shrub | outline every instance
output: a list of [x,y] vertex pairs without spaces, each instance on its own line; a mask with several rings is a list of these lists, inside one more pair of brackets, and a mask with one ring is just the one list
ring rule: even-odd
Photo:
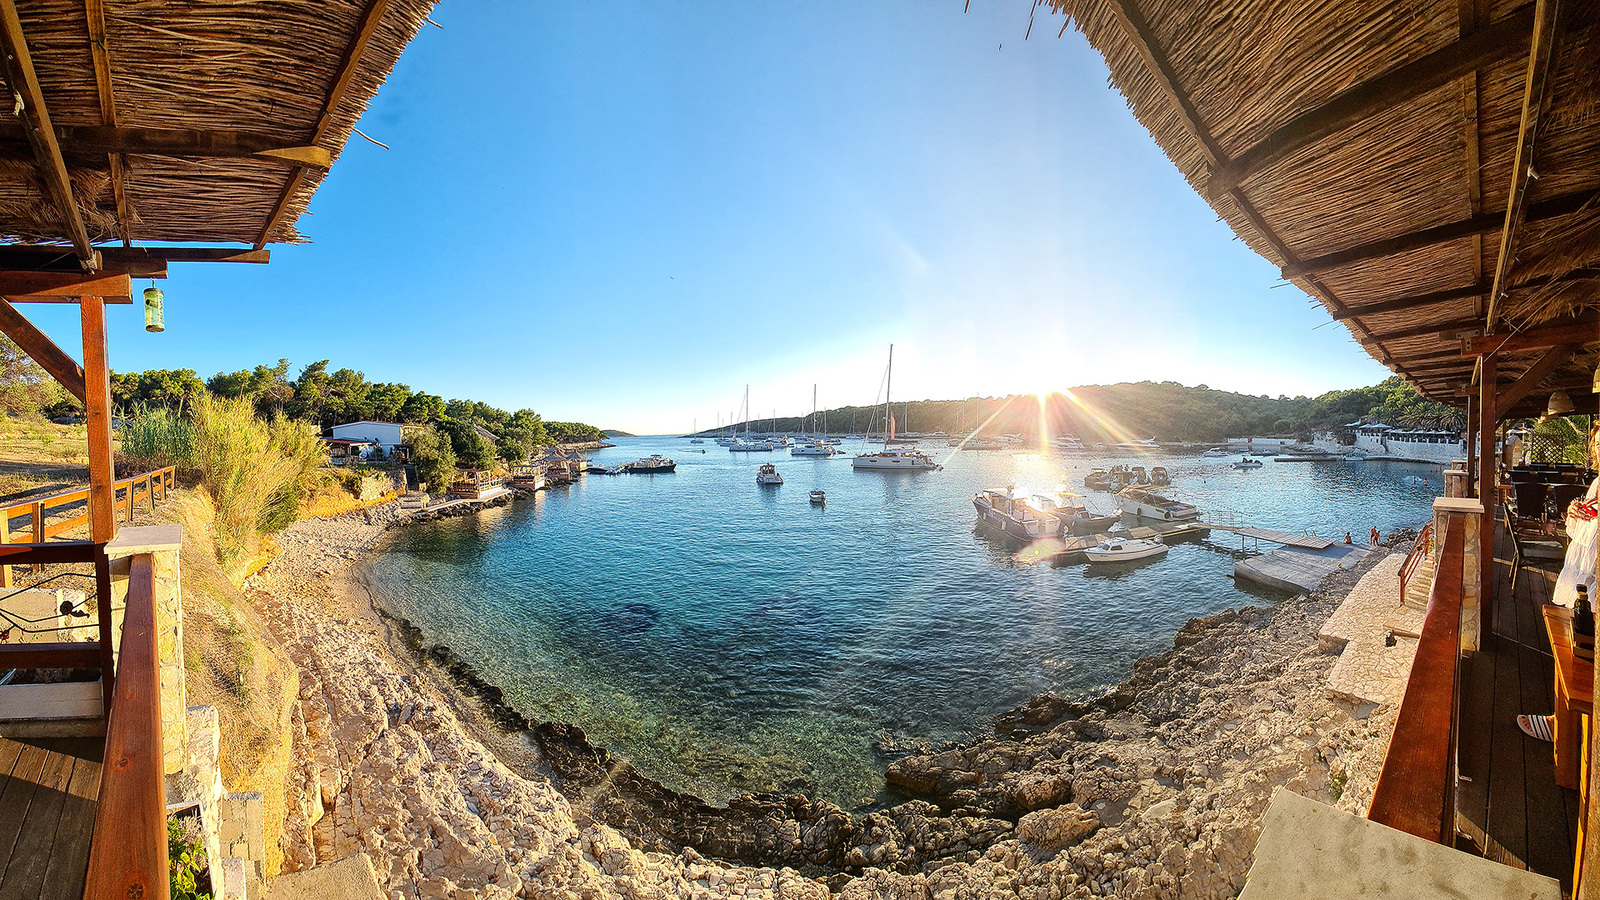
[[156,468],[174,466],[186,470],[193,469],[195,454],[195,431],[192,423],[164,406],[152,409],[138,407],[126,418],[119,432],[121,453]]
[[199,835],[198,819],[191,817],[168,818],[168,839],[170,882],[170,895],[173,900],[211,900],[211,894],[200,889],[199,874],[208,867],[204,845]]
[[434,427],[408,429],[406,433],[406,445],[410,457],[417,466],[419,481],[431,491],[440,492],[448,488],[456,473],[456,459],[451,442]]

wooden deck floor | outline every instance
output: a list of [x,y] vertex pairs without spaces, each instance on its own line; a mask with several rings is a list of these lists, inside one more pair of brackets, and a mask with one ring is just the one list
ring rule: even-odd
[[99,786],[103,745],[101,739],[91,738],[18,743],[0,737],[0,900],[82,900]]
[[1458,741],[1458,831],[1472,841],[1478,852],[1493,860],[1560,879],[1564,889],[1570,892],[1578,809],[1577,792],[1558,787],[1554,780],[1552,745],[1525,737],[1514,722],[1517,714],[1549,714],[1553,709],[1553,663],[1539,607],[1548,601],[1560,567],[1558,562],[1541,569],[1525,565],[1519,574],[1515,594],[1510,589],[1510,545],[1502,534],[1497,542],[1496,588],[1492,632],[1484,639],[1482,650],[1462,663]]

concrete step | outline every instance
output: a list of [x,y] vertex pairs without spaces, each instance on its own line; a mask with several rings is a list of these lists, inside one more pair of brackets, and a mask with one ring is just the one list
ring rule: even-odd
[[1397,703],[1402,699],[1423,618],[1422,609],[1397,602],[1398,574],[1404,558],[1394,554],[1367,573],[1318,632],[1322,649],[1341,653],[1330,673],[1325,687],[1328,695],[1359,704]]
[[362,853],[341,860],[293,873],[278,876],[269,882],[264,893],[264,900],[365,900],[388,900],[379,885],[370,858]]

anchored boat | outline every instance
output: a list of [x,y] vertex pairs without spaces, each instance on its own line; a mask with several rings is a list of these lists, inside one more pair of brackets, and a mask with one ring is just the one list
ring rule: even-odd
[[759,485],[780,485],[784,483],[781,474],[779,474],[773,464],[768,463],[761,465],[758,469],[755,482]]
[[811,490],[809,496],[810,503],[814,505],[824,505],[826,502],[826,493],[822,490]]
[[889,387],[892,383],[892,344],[889,355],[889,366],[885,384],[885,402],[884,406],[886,429],[885,446],[883,450],[875,453],[860,453],[852,459],[852,468],[859,470],[894,471],[921,471],[938,470],[942,468],[926,453],[913,447],[893,450],[890,446],[894,441],[894,420],[889,403]]
[[1100,542],[1097,546],[1081,551],[1090,565],[1140,560],[1165,554],[1169,548],[1159,540],[1131,539],[1111,539]]
[[1182,521],[1199,519],[1201,512],[1198,507],[1177,500],[1175,491],[1170,488],[1134,487],[1126,488],[1116,494],[1116,502],[1124,513],[1144,518],[1168,521]]
[[657,454],[630,464],[625,467],[629,472],[640,474],[669,473],[675,472],[676,462]]

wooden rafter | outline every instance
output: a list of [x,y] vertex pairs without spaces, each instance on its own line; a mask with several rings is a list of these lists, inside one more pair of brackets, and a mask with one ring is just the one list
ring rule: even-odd
[[[1289,279],[1355,263],[1371,260],[1436,245],[1468,236],[1485,234],[1500,230],[1504,226],[1505,218],[1502,211],[1478,215],[1411,233],[1369,242],[1282,266],[1283,277]],[[1543,221],[1575,213],[1589,206],[1600,195],[1594,188],[1550,198],[1527,206],[1523,222]]]
[[1464,339],[1461,350],[1462,357],[1480,357],[1493,354],[1550,347],[1571,343],[1580,345],[1600,341],[1599,319],[1591,314],[1573,322],[1514,332],[1484,334]]
[[[57,141],[65,153],[79,152],[104,153],[112,155],[133,154],[197,157],[252,158],[281,161],[304,167],[327,169],[331,163],[329,152],[319,146],[284,146],[283,142],[264,136],[232,131],[124,127],[108,126],[56,126]],[[27,138],[22,126],[0,124],[0,144],[22,142]]]
[[8,78],[17,97],[21,99],[28,140],[33,148],[35,164],[47,188],[82,267],[91,271],[98,267],[98,258],[91,244],[85,223],[74,196],[70,180],[27,46],[20,19],[13,0],[0,0],[0,48],[3,52]]
[[[1356,307],[1334,314],[1332,318],[1339,319],[1407,310],[1442,302],[1478,296],[1487,296],[1493,285],[1487,281],[1480,281],[1475,284],[1464,287],[1396,298]],[[1600,279],[1600,268],[1589,267],[1577,269],[1559,276],[1539,276],[1509,287],[1508,291],[1515,291],[1563,283]]]
[[1260,142],[1220,166],[1211,177],[1206,193],[1214,198],[1287,155],[1394,106],[1433,91],[1483,67],[1510,57],[1525,48],[1533,26],[1532,10],[1524,9],[1412,62],[1397,67],[1370,80],[1340,92],[1324,104],[1300,114]]
[[[364,13],[354,39],[347,50],[308,145],[321,146],[332,124],[334,116],[357,72],[362,56],[388,8],[389,0],[374,0]],[[305,168],[300,168],[292,175],[259,234],[255,244],[256,250],[264,247],[272,232],[278,225],[294,196],[305,180]]]
[[[116,126],[115,100],[112,85],[108,42],[105,24],[104,0],[85,0],[85,13],[102,123],[106,126]],[[124,181],[123,159],[119,152],[108,152],[108,163],[117,212],[119,233],[124,246],[131,246],[131,225]]]
[[[100,249],[103,274],[127,274],[139,277],[165,277],[168,262],[223,262],[261,264],[270,262],[270,251],[245,248],[207,247],[140,247],[134,248],[104,247]],[[0,278],[8,271],[25,271],[45,273],[67,273],[73,264],[71,252],[62,248],[27,245],[0,246]]]
[[84,369],[63,351],[25,317],[10,303],[0,297],[0,330],[69,392],[81,402],[86,401]]
[[107,302],[130,303],[132,298],[131,280],[128,274],[54,272],[38,271],[0,271],[0,296],[12,302],[66,302],[88,296],[105,298]]
[[1536,18],[1525,83],[1524,98],[1508,201],[1505,209],[1498,256],[1486,316],[1486,330],[1493,331],[1497,323],[1498,304],[1508,280],[1517,245],[1518,232],[1524,218],[1529,190],[1535,178],[1534,155],[1540,121],[1552,94],[1549,85],[1554,57],[1554,48],[1559,38],[1559,0],[1537,0],[1535,7]]
[[[1134,5],[1135,0],[1105,0],[1105,4],[1144,63],[1148,71],[1174,106],[1214,173],[1223,160],[1220,148],[1177,80],[1176,76],[1147,21]],[[1298,257],[1278,235],[1240,188],[1236,185],[1224,191],[1234,205],[1263,239],[1270,245],[1287,266],[1298,264]],[[1320,297],[1335,311],[1346,310],[1346,306],[1326,284],[1312,277],[1287,277],[1311,295]],[[1405,371],[1378,345],[1376,356],[1405,376]],[[1365,324],[1357,320],[1352,322],[1353,330],[1375,342]]]
[[1421,324],[1372,334],[1371,339],[1375,341],[1390,341],[1429,335],[1449,333],[1481,328],[1482,320],[1475,315],[1470,317],[1453,319],[1441,322]]
[[1515,404],[1530,393],[1561,366],[1571,359],[1578,347],[1575,343],[1552,346],[1536,362],[1522,373],[1514,382],[1497,393],[1496,406],[1502,411],[1511,409]]

